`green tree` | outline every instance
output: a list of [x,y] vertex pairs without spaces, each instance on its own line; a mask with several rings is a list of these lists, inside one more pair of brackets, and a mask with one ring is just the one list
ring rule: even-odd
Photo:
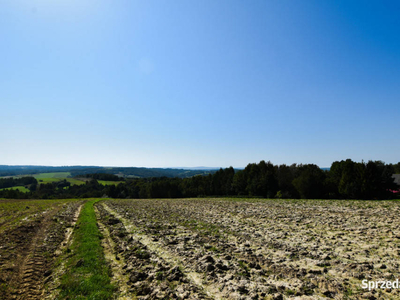
[[324,187],[324,182],[326,177],[324,172],[316,165],[312,164],[308,164],[306,165],[301,165],[299,168],[299,176],[293,180],[293,185],[297,190],[301,198],[308,199],[316,199],[325,198]]
[[342,197],[352,199],[357,199],[362,198],[363,194],[363,190],[365,185],[365,163],[359,163],[353,162],[350,158],[345,161],[341,162],[342,175],[338,185],[338,190]]
[[297,168],[296,164],[292,164],[290,167],[284,164],[276,168],[277,177],[279,190],[279,195],[277,194],[278,199],[279,198],[298,198],[299,196],[298,192],[297,191],[292,182],[295,178],[298,171]]

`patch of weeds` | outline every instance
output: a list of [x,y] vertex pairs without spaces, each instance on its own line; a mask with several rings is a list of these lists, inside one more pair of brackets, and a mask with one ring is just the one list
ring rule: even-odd
[[221,251],[217,250],[219,249],[214,246],[212,246],[209,250],[214,252],[218,252],[217,253]]
[[286,295],[289,296],[295,295],[297,293],[295,291],[290,289],[286,289],[285,292]]
[[318,266],[323,268],[327,268],[331,267],[331,264],[327,263],[320,263],[322,264],[318,264]]
[[175,290],[179,283],[178,281],[171,281],[173,282],[169,282],[169,284],[168,284],[170,289],[173,291]]
[[244,260],[240,260],[238,261],[239,265],[239,268],[242,270],[236,273],[240,276],[247,277],[249,276],[249,270],[250,270],[246,263],[246,262],[242,261]]
[[354,293],[352,289],[348,287],[344,292],[344,299],[350,299],[354,294]]
[[239,260],[238,263],[239,263],[239,267],[241,267],[243,269],[247,270],[248,268],[246,264],[243,260]]
[[236,272],[236,274],[240,277],[248,277],[249,275],[249,273],[245,272]]

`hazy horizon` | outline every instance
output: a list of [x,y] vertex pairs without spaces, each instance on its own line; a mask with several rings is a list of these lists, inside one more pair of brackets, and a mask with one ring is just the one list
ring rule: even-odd
[[266,160],[274,164],[311,163],[328,168],[332,162],[349,158],[355,161],[381,160],[387,163],[398,163],[400,150],[398,111],[400,88],[400,19],[398,15],[400,3],[396,1],[239,1],[148,1],[62,0],[55,2],[43,0],[0,1],[0,28],[2,67],[0,74],[0,164],[4,165],[85,166],[124,166],[170,168],[174,166],[210,166],[243,168],[248,164]]

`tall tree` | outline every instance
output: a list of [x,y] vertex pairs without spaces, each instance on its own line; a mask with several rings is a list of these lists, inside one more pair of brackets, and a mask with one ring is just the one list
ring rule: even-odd
[[302,198],[309,199],[316,199],[325,198],[324,184],[325,178],[325,174],[317,165],[311,164],[305,165],[300,165],[299,170],[299,176],[293,180],[293,184]]

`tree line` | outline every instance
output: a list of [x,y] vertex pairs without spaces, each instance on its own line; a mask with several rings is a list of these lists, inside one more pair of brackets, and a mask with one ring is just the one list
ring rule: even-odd
[[329,170],[323,170],[314,164],[273,165],[270,161],[248,164],[244,170],[236,170],[231,167],[219,170],[213,174],[193,176],[189,178],[177,178],[161,177],[130,179],[117,185],[100,185],[95,178],[83,185],[71,185],[67,182],[56,182],[38,185],[32,184],[31,192],[25,194],[18,191],[0,191],[0,197],[13,198],[73,198],[96,197],[129,198],[170,198],[216,196],[231,196],[277,198],[330,199],[388,199],[393,198],[397,195],[392,192],[400,188],[395,184],[392,175],[397,172],[400,165],[385,164],[381,161],[355,162],[350,159],[334,162]]
[[24,186],[33,184],[37,184],[37,180],[33,177],[29,176],[23,176],[25,177],[15,178],[11,177],[5,178],[0,178],[0,189],[12,187],[17,186]]

